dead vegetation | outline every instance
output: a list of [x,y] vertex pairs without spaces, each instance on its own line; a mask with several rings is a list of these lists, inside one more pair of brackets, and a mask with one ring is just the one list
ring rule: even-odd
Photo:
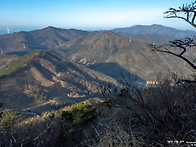
[[[49,52],[39,50],[41,51],[35,51],[24,56],[14,62],[10,64],[6,71],[0,71],[3,75],[7,76],[2,76],[0,82],[0,101],[4,102],[4,106],[8,109],[14,109],[20,111],[27,110],[31,110],[32,112],[41,114],[42,112],[52,110],[57,110],[61,107],[91,98],[98,94],[97,85],[101,82],[105,81],[107,83],[117,83],[116,80],[109,77],[105,75],[99,76],[100,73],[97,72],[62,58],[56,55]],[[49,101],[54,99],[56,97],[60,97],[62,103],[56,106],[47,104]],[[11,75],[5,75],[9,72]],[[17,68],[14,66],[17,65]],[[11,72],[14,71],[14,73]]]
[[[149,146],[187,146],[189,142],[194,142],[196,137],[196,125],[195,127],[196,118],[195,114],[196,112],[195,85],[171,85],[174,79],[167,77],[163,77],[159,76],[157,80],[159,83],[156,85],[151,85],[147,87],[142,87],[133,81],[126,81],[123,88],[120,93],[114,94],[116,91],[115,87],[110,85],[106,86],[100,85],[100,89],[107,100],[103,101],[96,99],[90,99],[61,109],[56,111],[46,112],[39,116],[35,116],[24,120],[21,118],[19,113],[10,110],[9,116],[13,116],[14,117],[4,118],[6,112],[2,111],[1,118],[1,138],[2,146],[50,146],[64,146],[71,147],[75,146],[79,147],[94,146],[110,146],[117,147],[122,146],[126,147]],[[5,125],[2,124],[6,118],[8,122],[12,122]],[[169,143],[169,141],[182,142],[179,144]],[[60,98],[56,98],[55,102]]]
[[[99,99],[91,99],[65,107],[56,111],[46,112],[40,116],[38,115],[30,118],[24,119],[19,112],[10,109],[8,110],[1,110],[0,119],[0,146],[54,146],[81,147],[92,146],[103,147],[107,146],[116,147],[129,147],[131,146],[136,147],[145,146],[143,147],[184,146],[195,146],[196,138],[196,87],[195,82],[188,82],[196,79],[194,75],[190,79],[186,77],[186,81],[179,81],[179,79],[184,79],[173,73],[169,76],[158,76],[155,84],[147,85],[147,87],[140,85],[135,81],[129,81],[124,78],[123,83],[124,86],[119,94],[117,89],[109,84],[107,86],[100,84],[100,90],[106,101],[102,101]],[[185,42],[181,42],[183,45],[179,46],[184,50],[178,55],[173,53],[163,46],[159,48],[152,46],[156,51],[162,52],[161,48],[165,49],[167,53],[175,55],[184,60],[195,69],[195,65],[189,63],[188,59],[182,56],[187,49],[183,47]],[[190,11],[194,13],[192,21],[195,19],[195,3],[191,3],[193,4],[184,6],[180,9],[186,12]],[[54,105],[60,99],[57,98],[50,101]],[[178,11],[174,9],[170,9],[172,14],[176,15]],[[172,46],[180,40],[175,40],[174,42],[170,42]],[[27,93],[31,91],[33,92],[30,87],[27,87]]]

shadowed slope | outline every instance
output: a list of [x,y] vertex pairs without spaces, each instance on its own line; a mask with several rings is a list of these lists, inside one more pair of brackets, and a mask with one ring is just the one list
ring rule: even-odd
[[97,72],[89,69],[77,64],[64,59],[49,52],[45,51],[34,51],[22,57],[15,61],[19,67],[12,72],[12,68],[8,67],[13,65],[12,64],[8,65],[7,76],[1,77],[0,84],[0,101],[4,103],[4,107],[24,111],[30,110],[37,113],[40,113],[47,110],[56,109],[61,107],[78,101],[82,101],[86,99],[91,97],[98,96],[98,87],[99,83],[111,84],[116,82],[115,80],[107,76]]
[[[161,41],[158,39],[159,35],[147,35],[140,37],[137,35],[131,35],[132,37],[124,35],[124,36],[114,33],[110,31],[106,31],[96,35],[91,35],[85,36],[70,42],[64,43],[66,44],[60,45],[57,49],[57,51],[61,50],[62,53],[64,49],[66,57],[78,63],[91,67],[95,70],[104,73],[106,72],[106,69],[96,65],[103,65],[104,62],[108,64],[110,62],[115,63],[131,73],[136,75],[146,80],[152,79],[154,75],[162,71],[166,74],[168,73],[168,67],[173,71],[177,71],[184,70],[186,75],[191,73],[191,68],[184,66],[184,63],[180,60],[169,55],[153,52],[152,52],[148,42],[147,44],[144,40],[148,41],[155,40],[157,44]],[[118,79],[122,78],[120,75],[120,71],[109,71],[109,69],[115,69],[113,68],[107,68],[109,73],[110,72]],[[95,66],[91,65],[95,64]]]
[[89,68],[103,73],[104,74],[109,76],[115,79],[122,80],[123,76],[124,77],[128,80],[134,80],[139,81],[143,83],[145,83],[145,80],[144,80],[138,76],[135,75],[131,73],[125,69],[121,67],[118,63],[108,62],[104,62],[106,63],[101,63],[93,64],[88,66]]

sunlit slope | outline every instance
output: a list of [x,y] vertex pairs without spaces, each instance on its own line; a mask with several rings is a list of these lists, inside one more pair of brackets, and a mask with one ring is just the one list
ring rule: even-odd
[[[155,75],[160,72],[168,73],[168,68],[175,72],[183,70],[183,74],[190,74],[191,70],[184,62],[173,56],[168,55],[163,53],[153,52],[148,43],[146,43],[144,39],[138,39],[138,37],[127,37],[114,33],[110,31],[105,31],[100,34],[96,35],[89,35],[64,44],[60,46],[58,46],[56,50],[64,50],[69,53],[69,58],[78,63],[84,64],[93,69],[104,73],[114,77],[120,78],[120,72],[119,68],[113,71],[112,75],[107,72],[111,72],[111,66],[115,66],[115,64],[108,64],[111,63],[116,63],[120,68],[138,76],[146,80],[151,79]],[[148,40],[153,40],[153,36],[150,35]],[[109,67],[107,68],[100,68],[104,65]],[[145,36],[146,40],[149,36]],[[156,34],[154,37],[156,38]]]
[[117,81],[101,73],[94,71],[83,66],[64,59],[56,55],[46,51],[34,51],[22,57],[8,65],[7,70],[0,71],[5,76],[1,76],[0,85],[0,101],[4,103],[4,107],[9,108],[16,109],[22,111],[32,110],[40,113],[40,112],[48,110],[60,108],[61,106],[84,100],[88,98],[94,97],[99,95],[99,91],[98,89],[99,83],[109,84],[113,85],[113,84],[117,85]]

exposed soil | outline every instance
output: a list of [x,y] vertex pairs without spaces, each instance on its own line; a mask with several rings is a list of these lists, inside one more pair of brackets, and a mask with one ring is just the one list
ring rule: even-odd
[[115,81],[110,78],[106,76],[100,77],[98,73],[92,70],[88,69],[81,65],[68,61],[53,54],[45,51],[41,51],[41,52],[30,60],[29,63],[24,66],[18,71],[14,74],[10,76],[5,77],[0,80],[0,101],[4,103],[3,108],[9,108],[14,109],[20,111],[29,111],[33,113],[41,114],[42,112],[54,110],[58,109],[66,105],[72,104],[76,102],[82,101],[88,98],[96,97],[98,93],[98,89],[97,85],[104,82],[110,84]]

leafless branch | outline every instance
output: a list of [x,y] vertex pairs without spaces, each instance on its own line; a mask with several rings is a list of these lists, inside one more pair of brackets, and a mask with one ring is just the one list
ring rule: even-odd
[[[177,39],[172,41],[168,41],[159,46],[154,45],[154,44],[149,45],[152,47],[152,51],[164,52],[165,53],[173,55],[183,60],[194,69],[196,70],[196,64],[193,62],[195,62],[192,58],[185,56],[185,54],[187,51],[187,49],[190,49],[196,46],[196,37],[192,38],[187,37],[184,39]],[[184,87],[184,83],[196,83],[196,79],[192,80],[184,79],[178,79],[176,83],[174,84],[182,84]],[[177,52],[171,49],[177,49],[180,51],[178,52]]]
[[[164,52],[165,53],[171,54],[175,56],[180,58],[186,62],[194,69],[196,69],[196,65],[191,62],[187,57],[183,56],[185,52],[186,52],[188,47],[192,47],[196,46],[196,37],[192,38],[186,37],[188,38],[182,39],[177,39],[173,41],[168,41],[166,42],[162,45],[158,46],[154,45],[149,45],[152,47],[152,51]],[[181,53],[176,53],[171,51],[171,48],[177,48],[182,51],[179,52]]]
[[15,143],[16,141],[16,140],[14,136],[13,137],[13,132],[11,130],[11,135],[14,141]]
[[180,79],[174,84],[179,84],[179,83],[183,85],[185,84],[183,83],[196,83],[196,80],[190,80],[184,79]]
[[50,127],[47,123],[47,129],[39,134],[36,138],[33,139],[36,140],[40,137],[50,129]]
[[171,8],[167,11],[163,13],[166,14],[165,18],[177,18],[182,19],[186,21],[194,27],[196,27],[195,21],[196,13],[196,1],[194,2],[193,2],[190,4],[183,4],[183,6],[179,7],[179,9]]

